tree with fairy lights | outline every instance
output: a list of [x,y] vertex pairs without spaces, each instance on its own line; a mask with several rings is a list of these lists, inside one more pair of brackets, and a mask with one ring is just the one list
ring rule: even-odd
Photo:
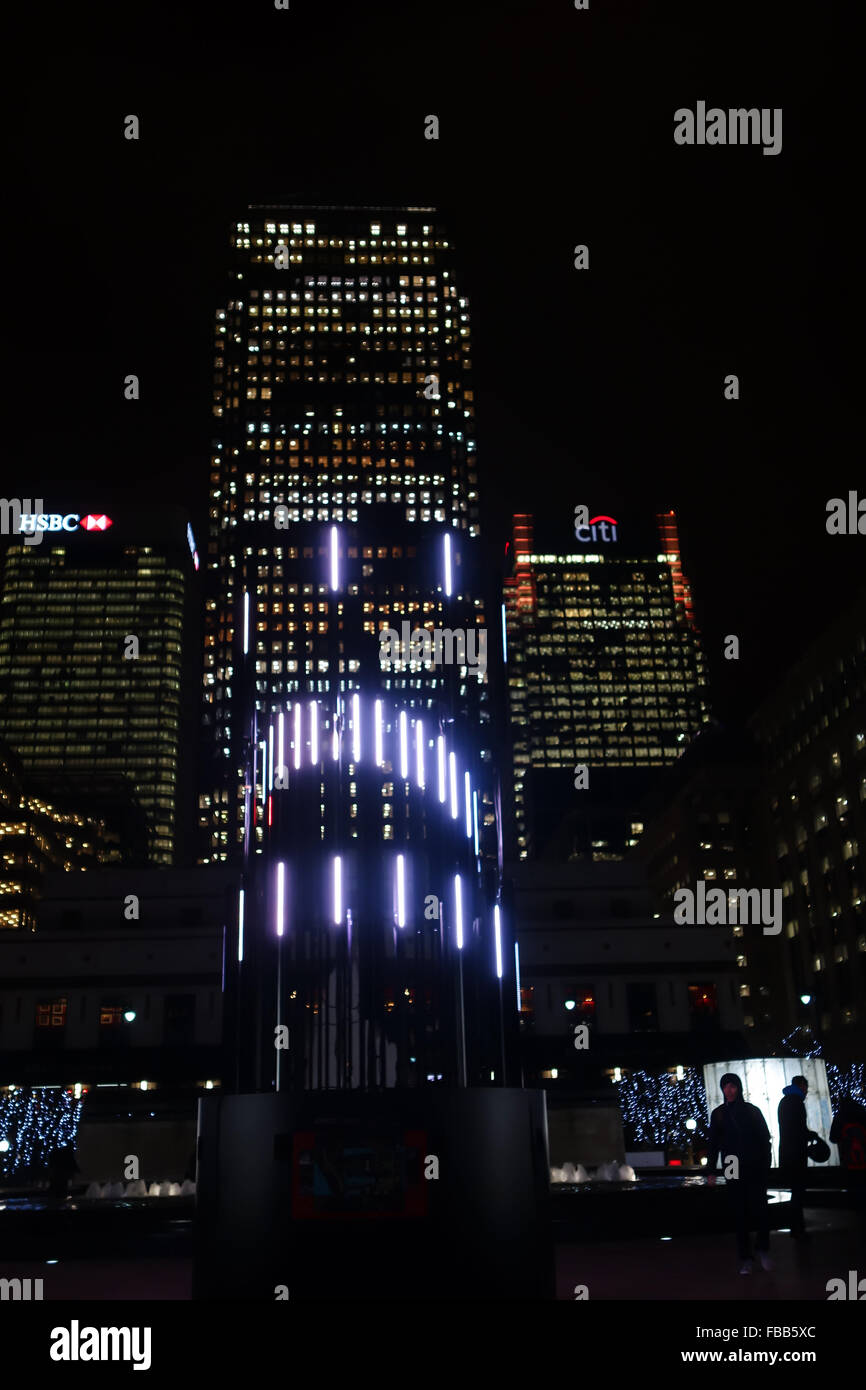
[[44,1165],[57,1150],[75,1145],[84,1101],[74,1099],[72,1093],[42,1089],[12,1089],[0,1098],[0,1178],[6,1179]]
[[655,1074],[640,1070],[615,1082],[622,1116],[633,1144],[646,1144],[661,1148],[672,1147],[689,1150],[708,1141],[708,1126],[706,1094],[701,1070],[693,1067],[681,1067],[675,1073],[667,1071]]

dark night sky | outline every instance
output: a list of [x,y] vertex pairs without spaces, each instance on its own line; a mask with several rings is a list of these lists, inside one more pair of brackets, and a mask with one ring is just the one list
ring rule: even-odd
[[[561,524],[561,546],[570,547],[575,502],[603,512],[673,505],[708,652],[717,711],[741,712],[861,582],[866,539],[825,535],[825,501],[866,482],[853,426],[854,366],[844,347],[853,255],[855,167],[845,143],[852,118],[836,68],[845,37],[835,5],[602,3],[580,14],[568,0],[489,4],[338,4],[293,0],[287,13],[259,0],[226,8],[200,4],[161,16],[141,6],[113,7],[105,23],[48,5],[13,43],[6,79],[18,84],[4,130],[4,166],[10,199],[4,304],[7,418],[14,425],[3,472],[3,495],[30,497],[81,486],[83,507],[100,510],[117,495],[181,501],[205,534],[213,312],[227,285],[229,226],[252,200],[436,204],[449,216],[471,299],[481,483],[490,505],[488,532],[501,550],[511,510],[534,510]],[[783,153],[769,158],[756,148],[680,148],[673,143],[673,112],[702,98],[709,105],[783,107]],[[742,636],[741,662],[719,661],[723,634]],[[125,373],[141,375],[142,402],[123,402]],[[590,272],[572,269],[574,243],[590,245]],[[739,373],[741,401],[723,400],[725,373]],[[123,116],[140,116],[141,142],[123,140]],[[423,140],[424,116],[440,116],[440,141]]]

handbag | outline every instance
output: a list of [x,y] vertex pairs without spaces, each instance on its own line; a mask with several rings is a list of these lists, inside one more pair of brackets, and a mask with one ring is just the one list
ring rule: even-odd
[[831,1152],[829,1145],[818,1135],[812,1132],[807,1145],[807,1157],[817,1163],[824,1163],[829,1159]]

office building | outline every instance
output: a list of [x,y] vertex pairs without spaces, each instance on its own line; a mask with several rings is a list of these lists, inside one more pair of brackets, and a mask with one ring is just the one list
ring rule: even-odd
[[583,862],[551,866],[541,875],[533,862],[517,865],[513,879],[521,971],[521,1054],[526,1085],[542,1084],[552,1091],[596,1090],[630,1070],[652,1071],[675,1064],[696,1065],[739,1052],[743,1041],[741,978],[735,961],[739,948],[728,927],[705,926],[699,929],[675,923],[671,910],[657,912],[640,864]]
[[38,907],[45,875],[53,869],[68,871],[91,868],[112,862],[120,857],[120,837],[107,826],[105,821],[48,802],[27,788],[20,761],[6,743],[0,742],[0,929],[32,931],[36,929]]
[[657,516],[654,530],[638,520],[597,516],[575,530],[575,548],[542,551],[535,545],[533,516],[515,515],[511,544],[512,566],[503,586],[513,765],[512,858],[536,857],[572,824],[559,857],[621,858],[641,835],[637,807],[651,771],[675,762],[707,717],[705,666],[681,558],[675,515],[669,512]]
[[768,877],[783,894],[784,928],[780,937],[756,941],[753,969],[774,1005],[756,1011],[756,1025],[764,1036],[780,1028],[808,1027],[834,1057],[850,1061],[862,1059],[866,1028],[866,889],[862,859],[866,833],[866,605],[862,596],[823,631],[759,706],[748,723],[765,756],[762,810],[768,821]]
[[146,820],[145,861],[163,866],[175,861],[182,733],[183,634],[194,564],[183,514],[170,506],[157,512],[128,508],[86,514],[58,508],[59,528],[42,532],[40,544],[25,544],[28,518],[22,518],[23,534],[11,541],[6,552],[0,600],[0,733],[19,757],[29,782],[51,800],[59,784],[88,816],[133,798]]
[[[447,232],[433,209],[252,207],[234,229],[232,289],[217,314],[214,407],[217,434],[212,464],[205,631],[202,860],[242,860],[245,875],[236,925],[238,992],[231,1027],[262,1033],[261,969],[280,977],[270,1006],[299,1042],[283,1060],[269,1044],[245,1081],[264,1085],[275,1070],[306,1088],[426,1084],[503,1074],[495,983],[514,963],[503,960],[496,884],[500,855],[487,685],[488,635],[481,563],[469,314]],[[470,1028],[458,1026],[461,962],[489,977]]]

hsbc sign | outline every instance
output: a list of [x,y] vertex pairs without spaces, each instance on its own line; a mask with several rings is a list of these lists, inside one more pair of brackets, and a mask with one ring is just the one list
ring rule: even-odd
[[110,518],[103,514],[88,514],[82,517],[78,514],[21,513],[18,529],[19,533],[30,534],[47,531],[55,532],[64,531],[71,532],[80,528],[89,531],[105,531],[113,524]]

